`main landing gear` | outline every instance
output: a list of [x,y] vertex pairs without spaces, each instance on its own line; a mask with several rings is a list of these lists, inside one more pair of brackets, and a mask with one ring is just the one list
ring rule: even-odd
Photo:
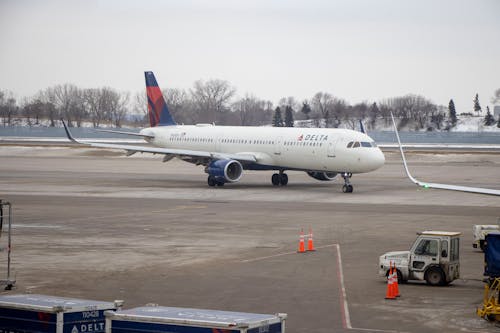
[[345,172],[341,174],[344,180],[344,184],[342,188],[342,191],[345,193],[352,193],[353,191],[353,187],[350,182],[350,178],[352,177],[352,173],[349,173]]
[[284,174],[284,170],[280,170],[279,174],[277,173],[273,174],[272,177],[272,184],[275,186],[280,186],[278,185],[286,186],[288,183],[288,176],[285,172]]

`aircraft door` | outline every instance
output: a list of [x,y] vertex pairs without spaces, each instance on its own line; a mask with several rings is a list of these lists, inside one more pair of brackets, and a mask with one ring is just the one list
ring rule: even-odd
[[282,137],[278,137],[275,141],[274,148],[274,154],[277,155],[281,155],[282,149],[283,138]]
[[332,138],[328,140],[327,153],[327,157],[330,158],[336,157],[335,148],[337,141],[337,139],[332,137]]

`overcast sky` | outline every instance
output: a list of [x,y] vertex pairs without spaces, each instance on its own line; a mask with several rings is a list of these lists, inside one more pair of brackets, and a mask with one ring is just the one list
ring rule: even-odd
[[488,105],[495,89],[500,88],[500,0],[347,0],[343,1],[323,0],[249,0],[245,1],[229,0],[142,0],[74,1],[0,0],[0,89],[12,90],[18,97],[29,95],[54,84],[73,83],[84,88],[108,86],[132,92],[144,89],[144,70],[153,70],[161,87],[190,88],[195,80],[215,78],[227,80],[236,87],[239,97],[249,93],[276,103],[281,97],[293,96],[300,100],[311,97],[317,91],[326,91],[353,104],[365,100],[370,102],[411,93],[423,95],[438,104],[447,105],[450,98],[454,99],[459,113],[471,111],[473,97],[478,92],[483,110]]

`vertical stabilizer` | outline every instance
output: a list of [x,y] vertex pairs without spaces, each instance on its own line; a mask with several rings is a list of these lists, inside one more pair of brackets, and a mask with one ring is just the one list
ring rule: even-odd
[[157,83],[156,79],[152,71],[146,71],[145,74],[146,87],[148,103],[148,114],[150,122],[151,127],[162,126],[166,126],[177,125],[170,113],[162,93]]

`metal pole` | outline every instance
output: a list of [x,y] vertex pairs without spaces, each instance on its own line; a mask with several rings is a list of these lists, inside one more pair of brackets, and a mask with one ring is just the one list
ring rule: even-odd
[[8,283],[10,283],[10,276],[11,256],[11,229],[12,213],[11,204],[8,202],[5,204],[8,205],[9,213],[9,219],[8,223],[9,227],[8,234],[8,258],[7,277]]

